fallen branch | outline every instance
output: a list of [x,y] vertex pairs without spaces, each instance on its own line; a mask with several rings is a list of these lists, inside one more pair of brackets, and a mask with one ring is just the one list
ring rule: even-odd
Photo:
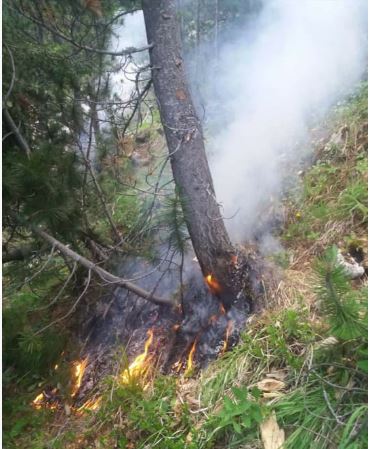
[[62,253],[76,262],[95,273],[104,281],[110,284],[114,284],[117,286],[122,287],[151,302],[161,305],[174,305],[174,303],[171,299],[159,297],[124,279],[114,275],[103,269],[84,257],[75,252],[65,245],[38,227],[30,226],[33,232],[47,242],[53,247],[58,249]]

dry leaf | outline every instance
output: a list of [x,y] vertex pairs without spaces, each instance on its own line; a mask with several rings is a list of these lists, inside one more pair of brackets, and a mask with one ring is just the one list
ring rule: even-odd
[[275,412],[273,412],[268,418],[263,421],[260,425],[261,436],[264,447],[264,449],[278,449],[282,448],[283,444],[284,444],[285,438],[284,430],[280,428],[277,422]]
[[283,370],[278,370],[274,371],[270,371],[272,372],[266,374],[266,377],[271,378],[277,379],[278,380],[283,381],[287,375],[287,372]]
[[265,392],[271,392],[281,390],[285,388],[285,383],[279,380],[266,378],[257,383],[257,387],[261,390]]
[[281,392],[264,392],[263,394],[263,398],[270,399],[279,398],[277,397],[281,397],[285,394]]

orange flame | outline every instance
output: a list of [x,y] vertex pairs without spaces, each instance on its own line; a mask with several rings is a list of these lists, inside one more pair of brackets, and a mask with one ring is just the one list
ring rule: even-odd
[[153,341],[153,337],[154,335],[152,329],[147,332],[148,338],[145,343],[144,352],[135,358],[135,360],[131,363],[129,367],[125,369],[121,376],[122,382],[127,384],[133,378],[137,378],[141,374],[145,373],[147,366],[147,362],[146,364],[149,349]]
[[221,291],[221,287],[217,280],[211,275],[213,274],[208,274],[205,279],[212,293],[216,294],[220,292]]
[[197,339],[195,339],[191,349],[189,353],[187,361],[187,365],[185,373],[185,375],[190,374],[194,366],[194,356],[196,348],[197,343]]
[[181,359],[179,360],[172,365],[172,369],[177,373],[179,373],[182,368],[183,364],[182,360]]
[[75,370],[74,374],[76,379],[75,385],[73,387],[71,396],[74,397],[77,393],[81,385],[83,376],[88,362],[88,357],[87,357],[81,362],[79,362],[75,363]]
[[77,409],[78,412],[80,412],[84,410],[89,410],[93,411],[97,409],[99,406],[102,399],[101,397],[98,397],[96,400],[92,399],[87,400],[82,406]]
[[[32,406],[37,409],[46,408],[53,410],[57,409],[57,404],[55,403],[47,402],[44,392],[43,392],[36,396],[36,397],[32,402]],[[53,393],[57,390],[55,389],[54,388]]]
[[221,354],[224,354],[226,352],[228,345],[228,340],[231,333],[233,329],[233,322],[230,320],[229,319],[226,330],[225,339],[223,344],[223,348],[221,352]]
[[44,398],[44,394],[43,392],[36,396],[36,397],[32,402],[33,406],[37,409],[43,408],[42,407],[42,403]]

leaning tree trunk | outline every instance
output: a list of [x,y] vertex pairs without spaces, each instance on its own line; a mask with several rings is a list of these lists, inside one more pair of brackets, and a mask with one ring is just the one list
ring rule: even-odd
[[235,275],[235,268],[232,262],[235,252],[225,228],[215,195],[212,179],[206,155],[201,126],[194,107],[186,79],[185,69],[183,61],[180,34],[176,13],[175,0],[142,0],[148,42],[153,45],[150,51],[153,83],[166,138],[175,182],[179,190],[189,233],[204,276],[212,275],[221,288],[217,292],[226,304],[231,302],[228,298],[240,292],[241,284]]

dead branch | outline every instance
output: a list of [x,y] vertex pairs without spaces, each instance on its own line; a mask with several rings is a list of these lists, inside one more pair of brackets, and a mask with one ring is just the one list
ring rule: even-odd
[[30,225],[31,230],[37,235],[64,254],[81,265],[95,273],[104,281],[126,289],[147,300],[160,305],[174,305],[174,303],[171,299],[159,297],[124,279],[114,275],[103,269],[84,257],[75,252],[65,245],[41,229],[37,227]]

